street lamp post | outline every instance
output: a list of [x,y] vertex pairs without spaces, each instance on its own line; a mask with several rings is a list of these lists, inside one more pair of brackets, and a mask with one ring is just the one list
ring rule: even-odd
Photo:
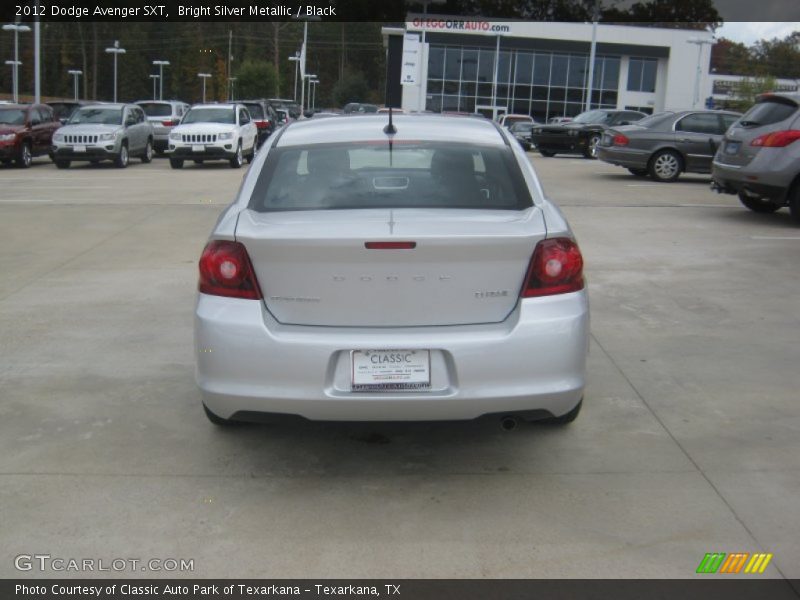
[[117,62],[119,54],[125,54],[126,50],[119,47],[119,41],[115,40],[113,47],[107,48],[105,50],[106,54],[107,53],[113,54],[114,58],[114,77],[113,100],[116,104],[117,100]]
[[169,66],[171,62],[164,60],[155,60],[151,63],[159,67],[159,100],[163,100],[163,66]]
[[713,39],[694,38],[687,40],[687,43],[696,44],[698,48],[697,66],[692,107],[693,109],[696,108],[699,101],[700,91],[699,89],[702,71],[702,65],[701,65],[703,45],[713,45],[717,42]]
[[235,82],[237,79],[237,77],[230,77],[228,78],[229,86],[229,99],[231,102],[235,100]]
[[208,73],[198,73],[197,76],[202,79],[202,103],[206,103],[206,80],[212,76]]
[[31,28],[27,25],[13,24],[8,24],[1,26],[4,31],[14,31],[14,61],[6,61],[6,64],[9,64],[13,66],[12,80],[12,93],[14,102],[19,102],[19,72],[18,68],[22,64],[19,60],[18,35],[21,32],[30,32]]
[[74,100],[78,102],[79,96],[79,77],[84,73],[80,70],[76,70],[72,69],[68,70],[68,74],[73,77],[74,89]]
[[295,69],[294,90],[294,94],[293,98],[296,103],[297,99],[297,89],[298,75],[300,59],[300,53],[296,52],[294,56],[289,57],[288,60],[295,63]]
[[153,83],[153,98],[154,102],[157,98],[156,89],[156,81],[160,79],[160,75],[158,74],[151,74],[148,76],[152,79]]
[[315,110],[316,91],[316,87],[319,83],[319,79],[311,79],[309,82],[310,87],[313,83],[314,88],[310,88],[311,104],[311,108],[312,114]]
[[307,79],[308,94],[306,97],[306,81],[303,82],[303,86],[301,92],[301,98],[308,98],[309,102],[306,108],[310,107],[311,80],[316,78],[318,76],[315,74],[307,74],[305,75],[305,79]]

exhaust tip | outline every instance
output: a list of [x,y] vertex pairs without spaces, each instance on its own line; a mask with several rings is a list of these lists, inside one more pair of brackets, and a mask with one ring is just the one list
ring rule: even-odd
[[513,416],[506,416],[501,418],[501,428],[505,431],[510,431],[514,430],[517,426],[518,422],[517,418]]

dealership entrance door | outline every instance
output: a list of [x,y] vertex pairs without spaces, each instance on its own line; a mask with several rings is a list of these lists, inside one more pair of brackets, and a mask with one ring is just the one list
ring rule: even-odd
[[501,116],[507,113],[507,106],[476,105],[475,112],[480,114],[495,121]]

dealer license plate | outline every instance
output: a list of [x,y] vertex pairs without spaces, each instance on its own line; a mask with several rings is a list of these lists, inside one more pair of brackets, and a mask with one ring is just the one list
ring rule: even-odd
[[424,390],[430,388],[430,350],[414,350],[388,349],[386,350],[371,350],[351,351],[352,377],[352,391],[404,391]]
[[192,147],[192,151],[195,152],[204,152],[205,150],[205,146],[203,145],[193,145]]
[[725,146],[725,153],[729,155],[734,155],[738,153],[741,144],[738,141],[734,142],[728,141]]
[[84,145],[77,145],[75,146],[74,147],[74,151],[77,152],[86,152],[86,146]]

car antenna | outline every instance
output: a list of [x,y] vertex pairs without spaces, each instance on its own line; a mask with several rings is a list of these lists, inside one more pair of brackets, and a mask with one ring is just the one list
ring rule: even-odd
[[397,133],[397,129],[393,124],[393,115],[391,106],[389,106],[389,123],[383,128],[383,132],[388,135]]

